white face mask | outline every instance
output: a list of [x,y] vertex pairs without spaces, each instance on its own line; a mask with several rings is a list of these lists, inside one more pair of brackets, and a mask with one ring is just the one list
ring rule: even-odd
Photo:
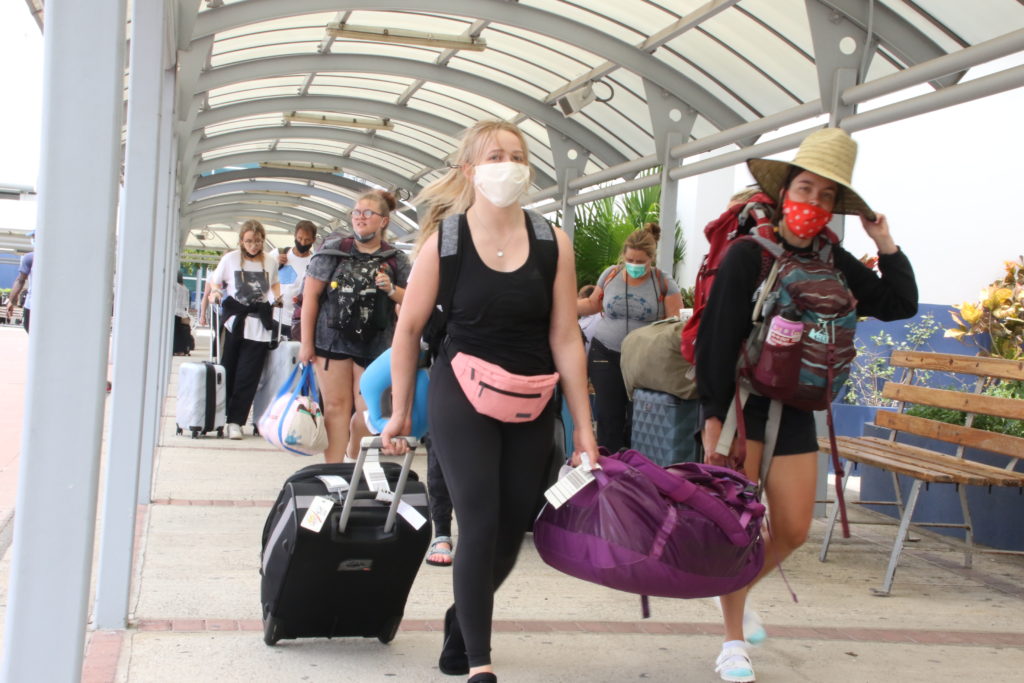
[[501,208],[507,207],[517,202],[526,190],[528,186],[530,173],[529,167],[525,164],[513,162],[499,162],[479,165],[475,166],[474,179],[474,187],[495,206]]

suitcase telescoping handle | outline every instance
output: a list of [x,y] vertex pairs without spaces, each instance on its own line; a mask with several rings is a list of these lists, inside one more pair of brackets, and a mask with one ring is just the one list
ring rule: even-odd
[[[345,532],[360,480],[362,476],[365,460],[370,450],[379,450],[382,446],[381,437],[367,437],[362,439],[359,454],[353,470],[352,477],[349,488],[350,494],[345,496],[339,521],[338,530],[340,534]],[[384,533],[389,533],[393,528],[397,517],[397,513],[410,471],[414,454],[419,445],[419,441],[412,437],[398,437],[407,440],[409,448],[404,458],[399,478],[393,496],[384,528]]]
[[221,324],[220,323],[220,309],[219,305],[211,302],[209,305],[211,330],[213,334],[213,339],[210,348],[209,361],[219,365],[222,354],[220,335]]

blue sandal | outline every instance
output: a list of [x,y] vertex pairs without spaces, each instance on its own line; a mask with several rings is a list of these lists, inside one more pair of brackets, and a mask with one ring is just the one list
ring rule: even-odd
[[[452,565],[453,561],[453,542],[450,536],[439,535],[433,539],[429,547],[426,560],[425,561],[427,565],[448,567]],[[444,560],[432,560],[431,557],[435,555],[439,555],[445,558]],[[439,548],[440,543],[449,545],[449,549]]]

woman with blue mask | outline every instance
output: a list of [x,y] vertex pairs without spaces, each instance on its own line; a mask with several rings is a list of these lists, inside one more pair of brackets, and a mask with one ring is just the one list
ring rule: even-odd
[[588,371],[596,394],[594,408],[598,443],[613,452],[630,445],[630,404],[620,368],[621,344],[629,332],[669,316],[677,315],[683,304],[678,286],[669,275],[655,266],[655,258],[661,230],[657,223],[648,223],[627,237],[618,264],[607,268],[598,279],[595,289],[588,298],[578,299],[576,312],[581,316],[602,312],[602,318],[591,328],[593,332],[588,358]]

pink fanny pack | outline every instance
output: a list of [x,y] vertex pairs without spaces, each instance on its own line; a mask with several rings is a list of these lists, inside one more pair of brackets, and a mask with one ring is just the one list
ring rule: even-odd
[[526,376],[510,373],[499,366],[463,352],[458,352],[451,361],[453,371],[464,393],[478,413],[509,423],[532,421],[538,417],[551,398],[559,378],[558,373]]

